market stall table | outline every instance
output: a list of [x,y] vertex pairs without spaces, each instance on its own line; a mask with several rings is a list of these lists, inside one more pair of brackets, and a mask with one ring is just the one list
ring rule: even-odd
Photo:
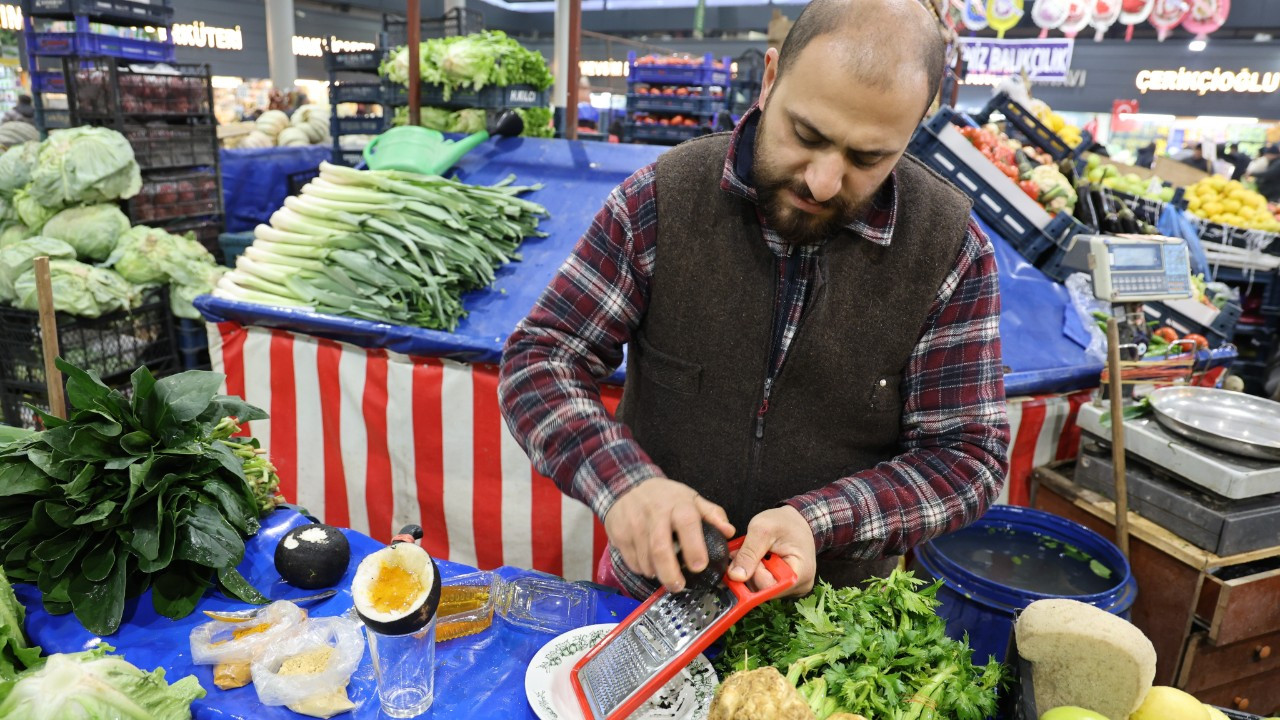
[[[525,671],[530,658],[555,635],[516,628],[495,616],[493,625],[479,634],[439,643],[436,655],[435,702],[424,718],[483,718],[506,719],[535,717],[525,694]],[[188,636],[192,628],[209,620],[201,611],[242,609],[245,605],[213,591],[205,594],[194,613],[177,622],[154,613],[149,591],[139,598],[128,601],[120,631],[103,639],[133,664],[146,670],[164,667],[169,683],[194,673],[208,695],[192,704],[193,716],[198,720],[296,720],[303,717],[283,707],[261,706],[252,685],[226,692],[213,686],[211,666],[193,666]],[[303,597],[315,593],[286,585],[275,571],[273,559],[276,544],[287,531],[309,521],[300,514],[283,508],[264,519],[261,531],[246,542],[245,560],[237,567],[247,579],[274,600]],[[44,611],[37,589],[29,584],[16,584],[15,592],[27,611],[26,630],[33,644],[41,645],[45,654],[80,651],[94,646],[100,639],[82,627],[73,614],[53,616]],[[337,586],[338,595],[304,608],[314,617],[343,615],[352,607],[350,584],[361,558],[385,546],[362,534],[345,529],[352,550],[347,572]],[[358,709],[337,717],[361,720],[383,717],[376,698],[376,684],[366,644],[365,654],[347,689]],[[597,623],[619,622],[639,604],[616,593],[595,590]],[[474,571],[468,566],[437,560],[443,579]],[[506,579],[535,574],[523,569],[503,567],[496,572]]]

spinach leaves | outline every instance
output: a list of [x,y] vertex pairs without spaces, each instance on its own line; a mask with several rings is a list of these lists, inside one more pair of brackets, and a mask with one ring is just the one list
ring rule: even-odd
[[11,580],[37,584],[46,610],[56,614],[72,612],[89,631],[108,636],[119,628],[126,600],[150,590],[156,612],[175,619],[188,615],[216,577],[228,592],[249,603],[267,602],[235,569],[244,554],[243,538],[257,533],[261,500],[243,467],[254,448],[229,439],[236,426],[228,417],[242,422],[266,418],[265,412],[236,398],[218,395],[222,375],[194,370],[157,380],[143,367],[132,373],[130,394],[108,388],[99,378],[59,359],[58,368],[67,376],[67,398],[74,410],[68,421],[37,411],[48,429],[0,448],[0,559]]

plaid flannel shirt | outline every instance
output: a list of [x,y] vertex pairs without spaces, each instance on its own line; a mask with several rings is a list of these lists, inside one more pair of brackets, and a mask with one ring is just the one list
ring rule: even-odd
[[[978,519],[1000,492],[1007,469],[1008,430],[998,329],[1000,302],[994,250],[972,218],[956,264],[941,286],[903,376],[900,454],[891,460],[788,500],[811,524],[818,553],[833,552],[856,560],[896,554]],[[621,423],[611,418],[601,402],[597,384],[623,361],[623,349],[644,316],[657,257],[654,165],[648,165],[617,186],[531,312],[508,338],[502,363],[499,392],[506,422],[536,466],[566,493],[588,505],[602,520],[618,497],[643,480],[664,475]],[[782,327],[775,327],[774,369],[781,367],[802,314],[819,247],[788,247],[761,219],[763,239],[778,258]],[[750,179],[750,158],[759,109],[752,109],[735,128],[720,188],[756,202]],[[891,175],[866,214],[849,226],[868,242],[890,245],[898,211],[895,178]]]

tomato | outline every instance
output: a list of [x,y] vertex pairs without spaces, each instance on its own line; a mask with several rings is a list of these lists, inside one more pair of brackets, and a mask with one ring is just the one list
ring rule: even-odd
[[1165,326],[1154,331],[1153,336],[1161,338],[1167,343],[1174,343],[1178,338],[1176,331],[1169,327]]
[[1188,334],[1182,337],[1182,340],[1194,341],[1197,349],[1209,349],[1209,344],[1206,338],[1202,335],[1192,333],[1194,334]]

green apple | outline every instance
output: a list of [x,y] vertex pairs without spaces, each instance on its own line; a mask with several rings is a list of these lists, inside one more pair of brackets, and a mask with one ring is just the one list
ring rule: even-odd
[[1075,706],[1061,706],[1050,710],[1040,715],[1039,720],[1110,720],[1097,712]]

